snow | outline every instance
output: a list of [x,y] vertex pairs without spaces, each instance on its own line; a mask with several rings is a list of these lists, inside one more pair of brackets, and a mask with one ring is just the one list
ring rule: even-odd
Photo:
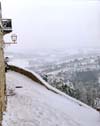
[[[3,126],[100,126],[100,116],[99,112],[96,111],[90,107],[77,101],[70,97],[66,97],[62,95],[57,94],[49,90],[43,86],[22,75],[18,73],[9,71],[6,76],[7,77],[6,82],[7,80],[7,91],[8,95],[10,93],[9,91],[13,90],[13,93],[15,93],[15,95],[12,95],[7,97],[8,101],[7,107],[7,111],[4,113]],[[16,86],[22,86],[22,88],[16,88]]]
[[[52,86],[47,82],[38,74],[33,71],[28,69],[29,68],[25,68],[25,66],[23,66],[20,64],[15,66],[18,67],[16,68],[22,69],[31,73],[37,78],[39,79],[37,80],[40,80],[45,87],[50,90],[65,97],[73,102],[74,102],[80,105],[85,105],[83,106],[90,107],[85,104],[73,98],[68,95],[67,95],[59,90],[55,88]],[[12,63],[12,65],[13,65],[13,64]]]

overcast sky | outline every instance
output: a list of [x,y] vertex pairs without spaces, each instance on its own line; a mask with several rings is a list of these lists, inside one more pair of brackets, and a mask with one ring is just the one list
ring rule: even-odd
[[45,0],[1,0],[2,4],[3,18],[11,18],[13,22],[13,32],[18,34],[18,44],[11,47],[11,48],[18,49],[25,48],[29,49],[36,48],[48,48],[78,47],[82,47],[87,46],[89,47],[100,46],[100,2],[96,0]]

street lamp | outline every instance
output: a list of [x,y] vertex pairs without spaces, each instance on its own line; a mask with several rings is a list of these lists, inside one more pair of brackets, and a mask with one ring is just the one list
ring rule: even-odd
[[9,44],[7,45],[13,44],[17,44],[16,40],[17,42],[17,35],[16,34],[12,34],[11,37],[12,42],[4,42],[4,44]]
[[12,39],[13,44],[16,44],[17,39],[17,35],[16,34],[12,34],[11,37],[11,41]]

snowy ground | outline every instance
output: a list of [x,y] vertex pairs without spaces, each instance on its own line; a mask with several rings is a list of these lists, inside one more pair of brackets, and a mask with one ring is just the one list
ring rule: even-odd
[[[8,96],[7,112],[5,113],[3,121],[3,126],[100,126],[100,114],[93,109],[84,105],[79,105],[79,104],[62,96],[54,93],[37,83],[22,75],[18,73],[9,71],[7,74],[7,87],[8,93],[9,95],[9,91],[14,90],[15,95],[11,96]],[[17,86],[22,86],[22,88],[14,88]]]

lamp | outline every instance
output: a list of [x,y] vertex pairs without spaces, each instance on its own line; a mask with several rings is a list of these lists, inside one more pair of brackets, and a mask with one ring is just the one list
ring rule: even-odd
[[16,34],[12,34],[11,37],[12,42],[4,42],[4,44],[9,44],[7,45],[12,44],[16,44],[17,42],[16,43],[17,39],[17,35]]
[[17,40],[17,35],[16,34],[12,34],[11,37],[11,41],[12,39],[13,44],[15,44]]

